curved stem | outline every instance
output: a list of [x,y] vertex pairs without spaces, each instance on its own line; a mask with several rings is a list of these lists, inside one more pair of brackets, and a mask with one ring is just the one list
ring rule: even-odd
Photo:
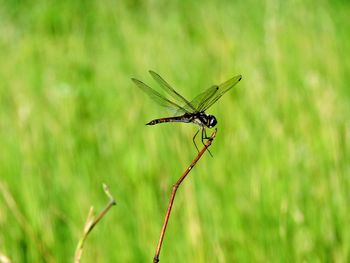
[[211,144],[216,135],[217,130],[215,128],[215,130],[208,139],[207,143],[205,144],[203,148],[189,166],[184,172],[173,186],[172,191],[167,210],[164,220],[164,222],[161,231],[153,262],[155,263],[159,262],[159,256],[163,241],[168,222],[173,204],[177,190],[181,183],[196,164],[201,157]]

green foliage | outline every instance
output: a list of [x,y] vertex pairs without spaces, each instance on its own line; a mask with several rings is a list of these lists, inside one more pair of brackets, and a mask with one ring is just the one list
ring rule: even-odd
[[347,1],[204,1],[106,1],[0,1],[0,185],[0,253],[8,256],[14,262],[68,262],[72,260],[90,204],[98,211],[107,201],[101,186],[103,182],[108,184],[118,203],[97,226],[89,237],[82,258],[83,262],[148,262],[152,260],[172,185],[197,153],[191,140],[196,128],[190,125],[166,124],[149,127],[143,124],[154,118],[168,115],[136,88],[129,78],[135,77],[157,87],[146,71],[152,68],[190,99],[213,84],[218,84],[237,74],[243,74],[242,81],[209,110],[218,118],[218,134],[211,149],[214,159],[206,153],[179,189],[159,260],[166,262],[347,262],[350,258],[350,217],[348,211],[350,200],[350,32],[349,5]]

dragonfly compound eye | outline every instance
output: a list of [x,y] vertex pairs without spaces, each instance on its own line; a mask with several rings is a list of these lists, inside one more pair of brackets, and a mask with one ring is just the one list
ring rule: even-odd
[[211,128],[216,126],[217,122],[216,118],[215,117],[211,115],[209,119],[209,123],[208,127]]

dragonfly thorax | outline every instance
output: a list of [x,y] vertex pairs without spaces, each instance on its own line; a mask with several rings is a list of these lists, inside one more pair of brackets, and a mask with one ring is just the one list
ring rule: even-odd
[[203,126],[207,126],[205,127],[211,128],[215,127],[217,123],[215,116],[207,114],[203,112],[199,112],[201,113],[197,113],[196,116],[195,122],[200,125]]

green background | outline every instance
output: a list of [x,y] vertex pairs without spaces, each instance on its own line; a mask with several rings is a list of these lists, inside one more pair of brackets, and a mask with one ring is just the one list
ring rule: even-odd
[[8,1],[0,0],[0,255],[5,255],[15,262],[71,262],[91,204],[97,212],[105,206],[107,199],[101,187],[103,182],[108,184],[118,203],[88,236],[82,262],[152,262],[172,185],[196,155],[192,137],[197,128],[187,124],[165,124],[150,126],[143,125],[154,118],[167,116],[168,112],[155,104],[131,82],[130,77],[135,77],[158,89],[147,71],[152,68],[189,99],[214,84],[218,84],[237,74],[243,74],[243,80],[208,111],[218,118],[218,133],[211,148],[214,158],[206,153],[178,190],[159,262],[348,262],[350,258],[350,59],[350,6],[348,1],[210,1]]

